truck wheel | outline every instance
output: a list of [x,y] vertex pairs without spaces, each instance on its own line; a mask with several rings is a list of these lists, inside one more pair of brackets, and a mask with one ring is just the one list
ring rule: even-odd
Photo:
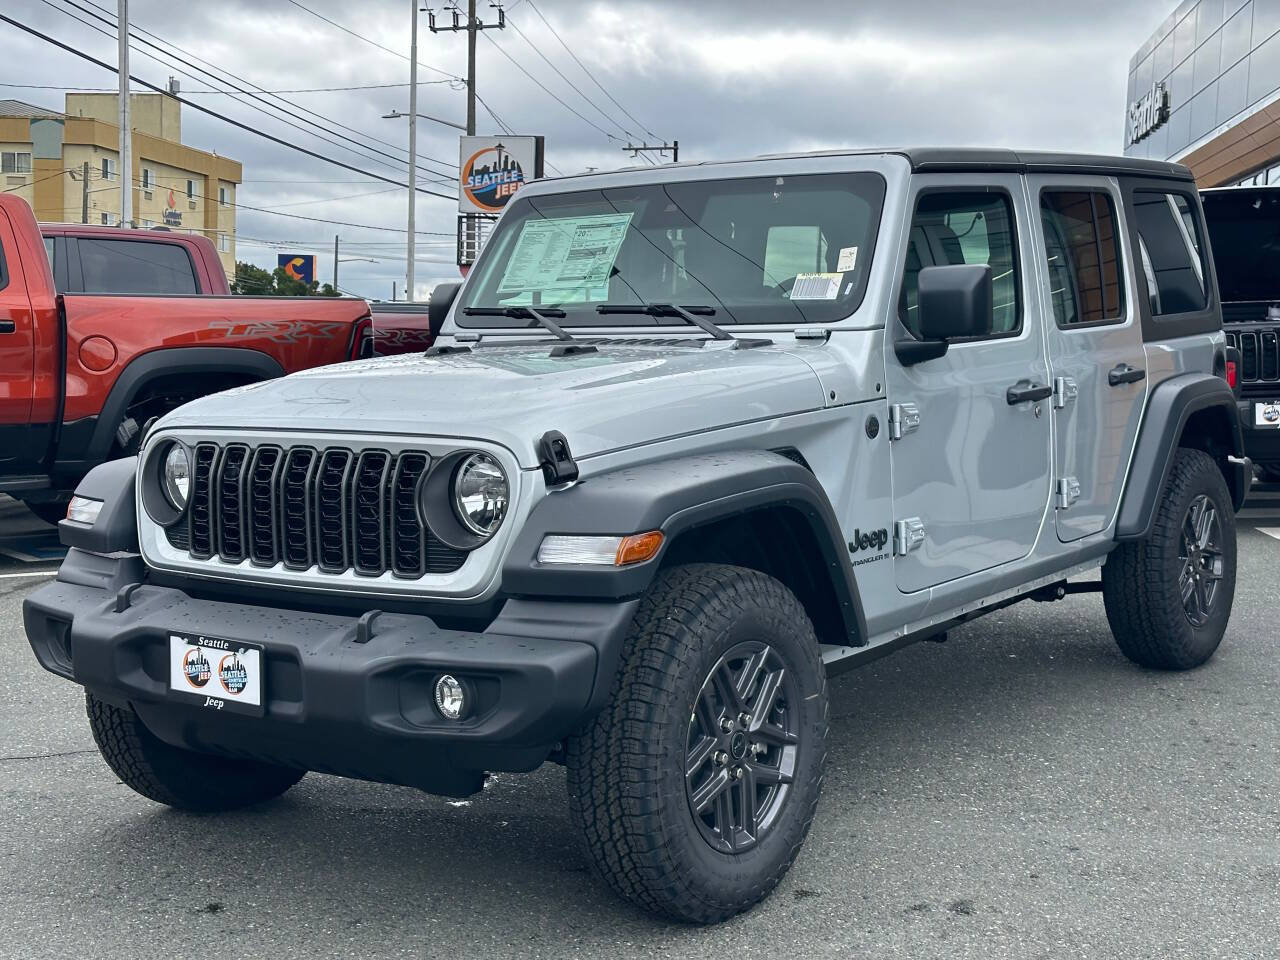
[[1262,481],[1268,483],[1280,483],[1280,464],[1276,464],[1268,463],[1261,466],[1259,473]]
[[1102,571],[1103,595],[1107,616],[1120,650],[1136,664],[1155,669],[1186,670],[1207,662],[1221,642],[1232,607],[1236,573],[1236,524],[1232,501],[1221,472],[1213,459],[1199,449],[1178,449],[1151,532],[1146,540],[1124,543],[1110,554]]
[[626,641],[609,705],[567,745],[567,776],[572,817],[579,823],[590,859],[609,885],[627,899],[669,918],[700,923],[716,923],[753,906],[773,889],[794,860],[813,820],[822,782],[827,724],[826,684],[817,638],[804,608],[784,585],[763,573],[733,566],[698,564],[664,570],[643,599]]
[[230,759],[181,749],[161,741],[148,731],[131,708],[118,708],[86,692],[86,707],[94,738],[104,759],[124,784],[143,796],[162,804],[193,812],[214,812],[227,811],[273,798],[285,792],[305,775],[304,771],[247,760]]

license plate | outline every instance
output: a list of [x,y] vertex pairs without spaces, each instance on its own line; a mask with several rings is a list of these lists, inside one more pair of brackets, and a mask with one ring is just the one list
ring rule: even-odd
[[1254,403],[1255,427],[1263,427],[1280,428],[1280,401]]
[[170,669],[169,689],[171,693],[187,701],[212,709],[259,716],[263,715],[262,698],[262,646],[250,643],[196,635],[173,633],[169,637]]

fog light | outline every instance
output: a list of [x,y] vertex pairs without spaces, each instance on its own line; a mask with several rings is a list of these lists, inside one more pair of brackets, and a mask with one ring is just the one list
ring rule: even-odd
[[439,676],[436,682],[434,691],[436,707],[443,717],[450,720],[458,720],[463,717],[468,707],[465,687],[462,682],[449,674]]
[[104,505],[103,501],[91,498],[75,495],[70,502],[67,514],[67,518],[72,521],[88,525],[92,525],[98,517]]

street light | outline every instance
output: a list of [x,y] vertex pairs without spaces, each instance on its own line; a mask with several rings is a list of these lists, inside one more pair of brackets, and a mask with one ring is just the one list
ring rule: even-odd
[[[445,125],[465,132],[467,127],[446,120],[421,113],[416,113],[417,117]],[[397,119],[410,116],[410,113],[394,110],[389,113],[382,116],[383,119]]]

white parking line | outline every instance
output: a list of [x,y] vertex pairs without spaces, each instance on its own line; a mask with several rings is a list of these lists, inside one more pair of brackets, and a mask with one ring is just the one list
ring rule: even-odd
[[1275,539],[1280,540],[1280,528],[1273,527],[1269,528],[1257,527],[1258,532],[1265,534]]
[[23,578],[46,577],[55,576],[58,571],[56,570],[17,573],[12,573],[0,574],[0,579]]

